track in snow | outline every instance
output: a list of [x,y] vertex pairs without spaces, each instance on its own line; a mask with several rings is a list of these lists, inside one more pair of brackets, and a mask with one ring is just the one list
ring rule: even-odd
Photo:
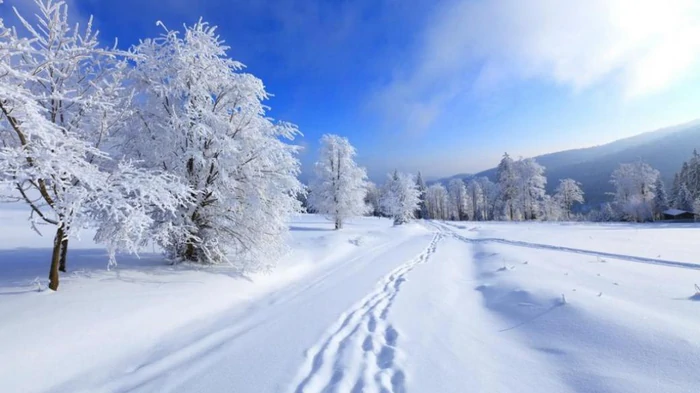
[[360,392],[402,393],[406,391],[404,373],[396,363],[398,332],[387,320],[387,316],[407,274],[419,265],[428,262],[443,235],[441,231],[434,236],[427,249],[410,261],[398,267],[381,280],[375,290],[342,315],[327,335],[318,344],[307,351],[307,360],[293,389],[295,393],[339,392],[362,393]]
[[441,223],[436,223],[436,227],[445,231],[455,238],[464,242],[472,244],[481,243],[496,243],[520,247],[558,251],[578,254],[589,255],[598,257],[615,259],[641,263],[659,265],[687,269],[700,270],[700,264],[641,257],[580,249],[567,247],[550,245],[511,240],[499,238],[468,238],[460,235],[450,228],[453,225],[448,225]]

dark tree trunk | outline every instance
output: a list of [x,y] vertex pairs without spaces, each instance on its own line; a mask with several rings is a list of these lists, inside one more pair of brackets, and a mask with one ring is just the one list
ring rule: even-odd
[[62,272],[66,272],[66,260],[68,248],[68,238],[64,239],[61,245],[60,259],[59,266],[59,270]]
[[191,239],[187,241],[185,252],[184,259],[188,261],[195,261],[197,260],[196,255],[196,251],[195,247],[194,240]]
[[340,219],[336,219],[335,222],[335,229],[338,230],[342,228],[342,221]]
[[61,246],[63,242],[64,232],[62,223],[60,224],[57,230],[54,241],[51,263],[50,271],[49,276],[49,288],[55,291],[58,289],[59,283],[59,266],[60,262]]

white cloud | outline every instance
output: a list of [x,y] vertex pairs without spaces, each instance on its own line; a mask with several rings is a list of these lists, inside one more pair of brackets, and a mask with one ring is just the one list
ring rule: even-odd
[[[487,89],[513,79],[537,79],[568,86],[577,91],[601,84],[613,83],[630,99],[664,90],[696,70],[700,56],[700,2],[691,0],[456,0],[441,8],[423,33],[410,69],[403,69],[389,83],[376,93],[373,102],[393,117],[410,118],[414,114],[429,113],[432,119],[438,116],[442,108],[462,93],[472,89]],[[427,123],[411,122],[427,128]]]

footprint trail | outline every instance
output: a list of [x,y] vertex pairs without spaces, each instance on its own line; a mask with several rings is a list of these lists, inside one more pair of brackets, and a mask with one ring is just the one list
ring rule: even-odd
[[426,250],[413,259],[395,269],[379,282],[376,289],[342,315],[330,330],[329,334],[307,352],[307,359],[293,388],[293,393],[340,392],[358,393],[362,392],[393,393],[406,393],[405,375],[397,361],[398,345],[400,333],[387,319],[392,305],[406,279],[407,274],[417,266],[429,261],[443,235],[442,230],[434,236]]

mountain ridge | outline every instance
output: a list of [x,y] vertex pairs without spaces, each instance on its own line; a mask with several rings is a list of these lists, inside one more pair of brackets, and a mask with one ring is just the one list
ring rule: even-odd
[[[559,151],[531,157],[546,168],[547,188],[548,193],[553,193],[560,179],[571,178],[581,183],[586,196],[586,205],[594,206],[612,199],[606,193],[614,191],[609,181],[611,173],[622,163],[630,162],[641,159],[659,171],[668,189],[675,173],[679,171],[683,162],[691,156],[693,149],[700,146],[700,118],[692,121],[643,133],[596,146]],[[485,176],[495,182],[496,167],[470,175],[459,174],[439,179],[435,182],[446,183],[455,178],[468,179]]]

